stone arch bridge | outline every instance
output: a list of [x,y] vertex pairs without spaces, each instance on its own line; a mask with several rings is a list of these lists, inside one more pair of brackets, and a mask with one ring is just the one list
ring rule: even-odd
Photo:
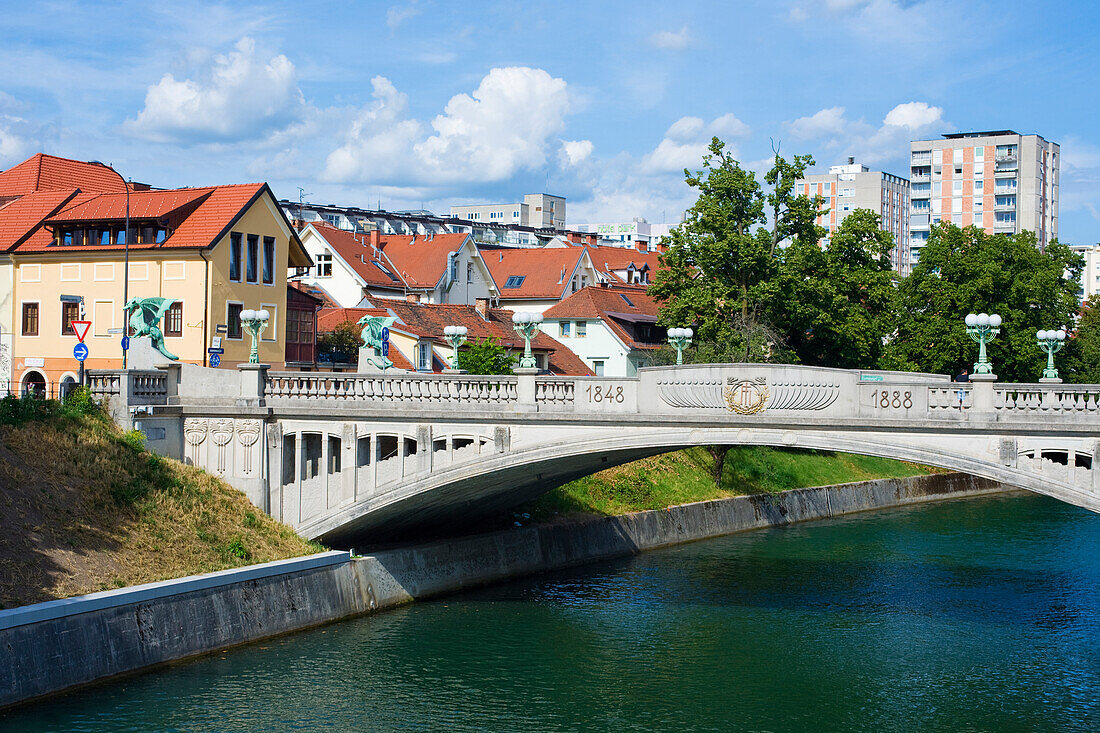
[[179,364],[154,372],[92,372],[92,392],[106,398],[117,421],[134,424],[146,434],[150,448],[213,472],[247,493],[255,504],[307,537],[338,545],[365,537],[375,538],[418,525],[460,522],[513,507],[565,481],[639,458],[699,444],[758,445],[833,450],[900,459],[971,473],[1100,512],[1100,385],[953,383],[941,375],[831,369],[786,365],[731,364],[644,368],[636,378],[382,374],[273,372],[263,365],[242,365],[236,370],[215,370]]

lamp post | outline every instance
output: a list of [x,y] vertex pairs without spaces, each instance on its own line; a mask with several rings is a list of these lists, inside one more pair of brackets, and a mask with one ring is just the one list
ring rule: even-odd
[[118,176],[124,187],[125,197],[125,223],[123,235],[125,247],[124,262],[124,292],[122,301],[123,305],[123,336],[122,341],[123,369],[127,369],[127,360],[129,328],[127,323],[128,313],[125,309],[125,305],[128,301],[128,287],[129,271],[128,267],[129,257],[129,247],[130,239],[129,235],[130,203],[130,186],[122,176],[112,167],[100,161],[91,161],[91,163],[106,168]]
[[989,375],[993,373],[993,366],[986,353],[986,344],[994,339],[999,332],[999,328],[1003,319],[997,314],[991,314],[981,313],[976,315],[972,313],[966,316],[964,320],[967,334],[979,345],[979,359],[974,365],[974,375]]
[[672,328],[667,331],[668,340],[669,344],[675,348],[677,353],[677,365],[683,365],[683,350],[689,346],[692,340],[693,332],[692,328]]
[[538,331],[543,319],[542,314],[535,312],[518,312],[513,314],[513,329],[524,338],[525,344],[524,354],[520,361],[520,368],[535,368],[537,364],[531,349],[531,341]]
[[259,310],[245,309],[240,312],[240,317],[242,325],[249,329],[251,337],[251,347],[249,359],[250,364],[259,364],[258,349],[258,340],[260,332],[265,328],[270,318],[270,313],[266,310]]
[[467,340],[468,327],[451,325],[444,328],[444,336],[451,344],[453,351],[453,355],[451,361],[451,366],[452,370],[459,370],[459,346]]
[[1048,355],[1047,365],[1039,382],[1062,382],[1054,365],[1053,355],[1063,348],[1066,336],[1065,329],[1056,330],[1040,330],[1036,332],[1037,346]]

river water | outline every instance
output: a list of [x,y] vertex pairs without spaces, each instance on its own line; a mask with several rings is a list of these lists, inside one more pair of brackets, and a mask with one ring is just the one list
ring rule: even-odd
[[888,510],[719,538],[452,596],[233,650],[56,698],[0,716],[0,731],[129,731],[499,730],[508,731],[950,730],[1100,730],[1100,517],[1047,498],[1013,494]]

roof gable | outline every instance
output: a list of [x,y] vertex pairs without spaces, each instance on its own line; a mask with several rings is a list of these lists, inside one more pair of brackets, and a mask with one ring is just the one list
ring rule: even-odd
[[124,192],[127,187],[120,175],[105,165],[63,158],[40,153],[0,173],[0,195],[17,195],[43,191],[52,191],[78,188],[86,192]]
[[521,299],[544,298],[560,299],[569,287],[572,277],[585,260],[586,254],[582,248],[536,248],[532,249],[481,249],[481,255],[503,299]]

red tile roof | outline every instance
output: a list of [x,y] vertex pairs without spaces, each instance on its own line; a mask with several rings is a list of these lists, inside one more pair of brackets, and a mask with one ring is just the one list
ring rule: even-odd
[[384,236],[380,238],[383,251],[399,272],[400,276],[413,288],[434,288],[445,275],[448,263],[448,254],[459,250],[470,235],[463,233],[446,233],[423,236]]
[[650,324],[655,322],[658,314],[658,305],[642,286],[590,286],[582,289],[543,312],[544,319],[570,319],[574,318],[600,320],[606,324],[627,347],[634,349],[650,349],[659,348],[661,344],[634,341],[632,328],[625,325],[635,323]]
[[325,289],[315,284],[306,284],[299,281],[288,281],[288,287],[292,288],[309,296],[319,301],[323,308],[339,308],[338,304]]
[[372,286],[392,288],[399,291],[404,289],[405,284],[398,272],[396,266],[388,261],[386,257],[378,253],[370,244],[369,234],[357,234],[321,223],[312,223],[313,228],[328,244],[367,284]]
[[[129,213],[131,220],[167,218],[176,212],[209,196],[215,188],[199,188],[156,191],[132,192],[129,197]],[[50,218],[48,223],[77,222],[87,220],[124,222],[126,211],[126,195],[122,193],[110,193],[108,194],[85,194]]]
[[662,267],[659,260],[660,252],[642,252],[636,249],[616,247],[587,245],[586,247],[595,268],[612,276],[619,280],[623,280],[614,271],[627,270],[632,263],[636,270],[640,270],[647,264],[650,272],[648,281],[653,282],[657,270]]
[[86,192],[124,192],[126,187],[121,177],[108,167],[92,163],[57,157],[40,153],[0,173],[0,195],[20,195],[35,192],[78,188]]
[[[497,285],[501,300],[539,298],[561,299],[569,287],[571,279],[585,252],[583,247],[561,247],[557,248],[513,249],[484,249],[480,253]],[[510,277],[524,277],[519,288],[510,288],[505,287]]]
[[47,245],[51,239],[49,233],[40,226],[42,222],[77,194],[76,190],[46,191],[29,193],[4,205],[0,210],[0,252],[6,251],[27,240],[44,238]]

